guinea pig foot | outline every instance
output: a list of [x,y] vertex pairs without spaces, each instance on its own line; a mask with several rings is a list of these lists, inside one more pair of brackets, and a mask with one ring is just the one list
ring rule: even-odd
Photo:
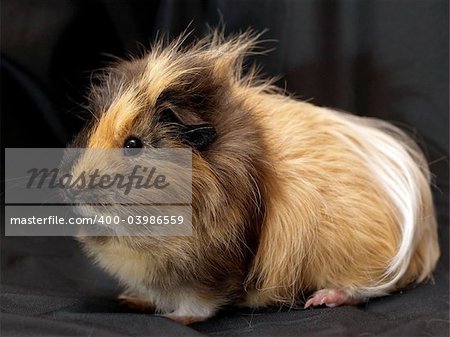
[[317,291],[312,295],[310,296],[305,304],[304,308],[314,307],[316,306],[325,305],[328,307],[334,307],[342,305],[355,305],[360,304],[363,300],[353,297],[347,290],[327,289],[322,289]]
[[213,316],[217,308],[211,303],[199,302],[195,303],[195,299],[193,299],[193,302],[188,303],[182,303],[178,308],[171,312],[161,314],[161,316],[165,317],[184,325],[188,325],[193,323],[198,322],[204,321]]
[[151,304],[141,299],[136,295],[132,293],[128,292],[125,292],[118,296],[118,300],[120,305],[124,305],[130,308],[148,313],[152,313],[155,311],[155,307]]
[[196,322],[200,322],[205,320],[209,318],[209,317],[189,316],[181,316],[171,313],[169,314],[164,314],[160,316],[162,316],[170,319],[174,321],[184,325],[188,325]]

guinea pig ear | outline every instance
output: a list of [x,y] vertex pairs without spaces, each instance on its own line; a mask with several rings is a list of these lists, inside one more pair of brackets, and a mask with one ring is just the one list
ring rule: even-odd
[[204,150],[216,137],[216,130],[212,125],[208,123],[196,125],[186,125],[182,131],[181,135],[184,141],[193,147],[200,151]]
[[184,143],[200,151],[205,150],[210,143],[216,138],[216,131],[212,124],[207,123],[195,115],[189,114],[182,115],[173,111],[172,109],[166,109],[161,112],[159,120],[160,122],[176,126],[179,130],[179,135]]

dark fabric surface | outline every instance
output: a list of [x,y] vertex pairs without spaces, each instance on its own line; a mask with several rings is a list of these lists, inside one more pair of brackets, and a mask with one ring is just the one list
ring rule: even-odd
[[262,64],[267,75],[284,77],[277,83],[302,98],[317,104],[346,110],[354,114],[384,118],[406,129],[420,144],[426,153],[434,176],[434,192],[442,254],[433,282],[386,297],[372,300],[364,306],[297,310],[286,308],[270,308],[256,311],[239,308],[227,308],[211,320],[186,327],[163,318],[144,314],[119,306],[115,299],[120,289],[115,281],[91,264],[72,238],[55,238],[1,237],[1,336],[284,336],[448,336],[449,327],[448,156],[448,46],[448,1],[326,1],[272,0],[250,1],[225,0],[205,1],[60,1],[6,0],[1,3],[1,83],[2,147],[61,147],[79,130],[86,115],[80,107],[91,70],[99,68],[109,60],[105,53],[121,56],[139,51],[136,40],[147,47],[158,31],[175,36],[190,24],[196,36],[205,31],[205,23],[215,26],[222,16],[229,33],[252,27],[257,30],[270,29],[263,37],[269,40],[263,45],[268,48],[276,48],[272,53],[252,59]]

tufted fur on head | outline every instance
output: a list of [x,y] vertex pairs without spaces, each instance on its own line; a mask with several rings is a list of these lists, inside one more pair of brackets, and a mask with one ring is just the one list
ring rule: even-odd
[[[302,300],[302,294],[321,289],[343,289],[355,300],[382,295],[411,283],[422,281],[430,275],[439,255],[428,168],[421,152],[402,131],[385,122],[348,115],[293,99],[272,85],[272,81],[258,79],[256,67],[252,67],[243,75],[244,57],[255,51],[258,35],[249,32],[227,38],[219,31],[213,31],[205,38],[184,47],[184,36],[171,43],[158,42],[142,57],[117,62],[100,73],[89,95],[90,105],[94,118],[74,141],[72,146],[94,148],[121,148],[128,136],[138,136],[146,147],[191,147],[193,151],[192,203],[194,232],[192,237],[140,237],[80,238],[86,249],[100,265],[113,274],[124,284],[132,298],[185,323],[208,318],[224,305],[238,303],[254,307],[285,304],[292,305]],[[186,129],[197,130],[193,139],[186,136]],[[89,168],[90,164],[81,160],[78,164],[81,168]]]

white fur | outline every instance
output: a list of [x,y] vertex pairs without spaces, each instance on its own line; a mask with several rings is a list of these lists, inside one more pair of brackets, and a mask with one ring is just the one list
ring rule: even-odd
[[[368,297],[386,294],[399,281],[406,271],[410,262],[414,250],[413,248],[420,206],[421,195],[419,185],[426,178],[418,166],[422,164],[414,161],[409,148],[400,139],[405,137],[401,131],[394,127],[378,120],[365,119],[332,111],[336,118],[358,136],[356,142],[344,134],[336,133],[342,140],[351,145],[353,149],[366,163],[368,168],[380,183],[390,198],[392,202],[400,224],[402,237],[397,253],[391,262],[385,274],[385,282],[376,286],[356,290],[361,296]],[[385,129],[398,136],[394,138]]]
[[221,304],[216,299],[202,297],[191,288],[182,284],[168,288],[158,288],[150,286],[145,282],[156,276],[151,274],[153,269],[151,267],[145,269],[148,264],[147,256],[137,253],[131,256],[129,251],[123,250],[121,246],[117,245],[112,245],[96,251],[88,251],[88,253],[94,257],[99,265],[117,277],[127,290],[127,292],[134,295],[142,301],[146,302],[155,307],[157,313],[173,319],[188,317],[196,318],[196,321],[206,319],[214,315]]
[[192,317],[200,320],[209,318],[214,315],[217,310],[217,304],[200,298],[196,293],[191,290],[185,289],[175,293],[173,299],[174,300],[175,308],[173,311],[166,314],[164,316],[174,319],[188,317]]

